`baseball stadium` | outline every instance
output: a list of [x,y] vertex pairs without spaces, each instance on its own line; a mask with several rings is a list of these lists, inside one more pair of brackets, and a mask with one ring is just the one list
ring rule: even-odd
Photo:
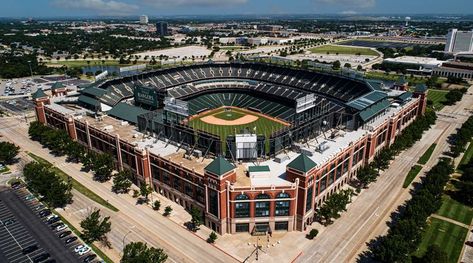
[[377,81],[368,81],[353,72],[345,74],[331,74],[268,64],[243,62],[221,63],[210,62],[156,70],[100,81],[87,86],[78,87],[77,91],[53,91],[50,95],[39,89],[33,96],[38,120],[46,125],[67,131],[73,139],[96,151],[111,153],[117,162],[117,169],[130,169],[135,175],[135,184],[151,184],[155,191],[187,208],[197,207],[202,213],[206,226],[221,234],[243,232],[255,234],[271,231],[304,231],[313,221],[318,207],[332,194],[341,189],[356,176],[357,171],[372,160],[381,149],[393,143],[398,135],[418,116],[424,113],[426,102],[426,88],[419,85],[412,93]]

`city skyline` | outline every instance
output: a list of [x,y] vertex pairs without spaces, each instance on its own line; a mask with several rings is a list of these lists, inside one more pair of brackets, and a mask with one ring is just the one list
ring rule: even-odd
[[277,15],[292,14],[339,14],[343,15],[378,14],[465,14],[465,10],[473,10],[473,2],[466,0],[455,0],[455,5],[450,2],[438,1],[432,6],[432,1],[422,0],[415,1],[401,0],[395,2],[387,0],[300,0],[291,2],[280,0],[174,0],[78,0],[74,1],[64,0],[25,0],[20,2],[11,0],[6,0],[6,3],[0,11],[0,17],[60,17],[99,16],[129,16],[146,14],[151,17],[156,16],[185,15],[246,15],[269,14]]

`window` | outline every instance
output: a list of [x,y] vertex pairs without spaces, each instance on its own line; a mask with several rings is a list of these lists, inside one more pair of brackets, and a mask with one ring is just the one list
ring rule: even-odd
[[310,210],[312,207],[313,191],[313,186],[310,186],[307,191],[306,208],[306,212]]
[[[235,216],[236,218],[240,218],[249,217],[250,215],[250,203],[246,201],[247,202],[236,202],[235,205]],[[240,201],[245,200],[249,200],[249,198],[248,196],[244,194],[240,194],[234,199]]]
[[218,196],[217,192],[213,190],[209,190],[209,212],[215,216],[218,217]]
[[249,232],[249,224],[247,223],[237,223],[236,226],[236,232],[240,233],[241,232]]
[[325,175],[321,180],[320,188],[320,192],[323,192],[326,188],[327,184],[326,186],[326,181],[327,177]]
[[280,222],[275,222],[275,230],[278,231],[287,231],[288,229],[288,223],[287,221],[284,221]]
[[[285,201],[280,200],[276,200],[275,212],[275,216],[289,216],[290,202],[289,200],[283,200]],[[286,193],[280,193],[275,197],[278,199],[286,199],[290,198],[290,195]]]
[[[268,201],[258,201],[256,202],[255,203],[255,217],[268,217],[270,212],[270,202]],[[260,200],[265,199],[270,199],[269,195],[265,194],[260,194],[255,198]]]

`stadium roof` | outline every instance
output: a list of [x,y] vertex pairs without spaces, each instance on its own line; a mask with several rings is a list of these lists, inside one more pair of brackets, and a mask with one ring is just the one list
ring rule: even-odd
[[360,116],[362,120],[366,122],[367,121],[376,115],[390,106],[390,103],[388,99],[385,99],[379,102],[360,112]]
[[211,163],[204,168],[205,171],[209,172],[218,176],[221,176],[236,168],[222,156],[218,156],[220,157],[215,158]]
[[410,92],[405,92],[403,93],[399,96],[397,98],[402,101],[404,102],[405,101],[411,98],[412,97],[412,93]]
[[415,92],[424,93],[426,90],[427,92],[427,86],[424,84],[418,84],[415,89]]
[[64,83],[59,82],[55,82],[51,87],[51,90],[55,90],[57,89],[64,88],[66,87],[62,84]]
[[119,103],[106,113],[109,115],[129,122],[135,124],[137,124],[138,121],[137,116],[143,114],[148,113],[149,111],[142,109],[142,108],[127,104],[127,103],[123,102]]
[[255,172],[269,172],[270,170],[269,166],[265,165],[261,165],[263,166],[252,166],[248,167],[248,170],[250,173]]
[[300,154],[300,155],[287,165],[287,167],[305,173],[309,171],[316,166],[316,163],[303,153]]
[[381,91],[373,91],[365,95],[347,103],[347,105],[357,110],[363,110],[384,99],[388,96],[387,95],[386,93]]
[[78,99],[78,101],[91,106],[95,108],[99,106],[100,106],[100,102],[97,100],[91,97],[84,95],[80,95]]
[[35,99],[47,97],[48,95],[44,93],[44,92],[40,87],[36,92],[32,94],[32,98]]
[[86,94],[91,95],[97,98],[101,97],[102,96],[106,93],[106,90],[92,86],[81,91],[82,94]]

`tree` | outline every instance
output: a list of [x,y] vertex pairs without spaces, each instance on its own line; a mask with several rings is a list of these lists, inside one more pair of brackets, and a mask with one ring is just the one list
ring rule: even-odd
[[96,154],[95,157],[96,158],[92,160],[92,169],[94,172],[94,179],[100,182],[104,182],[109,180],[112,176],[113,166],[114,162],[113,161],[113,157],[109,154]]
[[457,183],[457,186],[458,190],[455,195],[459,201],[470,206],[473,206],[473,182],[465,181],[461,181]]
[[207,237],[207,242],[210,243],[215,243],[215,242],[217,239],[218,238],[215,232],[212,231],[208,238]]
[[346,68],[352,68],[352,65],[349,63],[345,63],[344,66]]
[[112,191],[116,193],[127,193],[132,184],[132,174],[130,170],[126,169],[124,169],[116,174],[113,178],[113,182]]
[[173,210],[171,206],[166,206],[165,209],[165,211],[163,215],[165,216],[169,216]]
[[0,142],[0,163],[6,164],[10,164],[13,163],[18,153],[20,148],[14,144],[9,142]]
[[306,235],[306,239],[307,238],[311,240],[315,238],[318,234],[319,231],[317,229],[313,229]]
[[146,184],[147,183],[142,183],[140,186],[140,195],[143,196],[146,202],[148,201],[148,197],[150,193],[151,194],[153,190],[150,185]]
[[157,211],[159,211],[161,204],[159,200],[156,200],[153,205],[153,209]]
[[359,170],[356,177],[357,177],[358,181],[360,184],[362,188],[366,188],[371,182],[375,182],[378,176],[378,174],[373,168],[371,165],[366,165]]
[[95,241],[101,241],[108,245],[108,242],[106,234],[111,231],[111,222],[109,222],[110,216],[106,217],[101,220],[100,209],[97,209],[84,219],[80,224],[83,230],[81,236],[86,243],[91,243]]
[[357,68],[358,71],[361,71],[363,69],[361,65],[358,65]]
[[424,255],[420,258],[420,262],[425,263],[449,263],[448,254],[437,245],[433,244],[428,247],[427,250]]
[[193,230],[195,231],[202,223],[202,215],[201,211],[197,208],[196,207],[192,207],[189,212],[191,216],[192,217],[191,222],[193,226]]
[[168,257],[164,252],[163,249],[151,247],[147,247],[147,244],[140,242],[132,242],[124,246],[122,259],[119,261],[122,263],[162,263],[166,261]]
[[339,70],[341,66],[340,60],[339,62],[338,60],[332,63],[332,69],[337,70]]
[[72,142],[68,143],[65,149],[65,153],[68,155],[69,159],[69,160],[77,162],[81,160],[86,151],[84,146],[79,143],[75,141],[70,141]]

